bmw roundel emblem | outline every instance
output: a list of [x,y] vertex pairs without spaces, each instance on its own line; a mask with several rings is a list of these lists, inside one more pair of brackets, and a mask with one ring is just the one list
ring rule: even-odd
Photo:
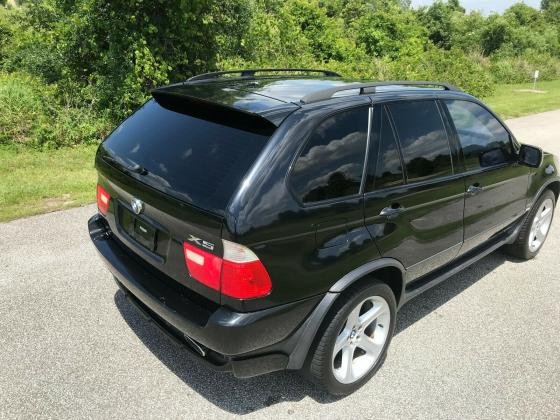
[[134,213],[138,215],[139,214],[143,211],[144,207],[144,203],[140,200],[136,198],[132,198],[131,203],[131,207]]

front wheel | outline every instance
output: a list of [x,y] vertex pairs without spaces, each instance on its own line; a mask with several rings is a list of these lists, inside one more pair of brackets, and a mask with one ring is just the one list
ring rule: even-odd
[[363,286],[351,292],[347,297],[341,296],[330,314],[318,336],[317,343],[306,367],[308,376],[315,382],[334,395],[346,395],[355,391],[370,379],[380,367],[384,359],[395,328],[396,308],[396,302],[393,292],[387,285],[380,283]]
[[552,223],[556,198],[552,191],[548,190],[542,194],[533,207],[524,223],[515,242],[505,247],[506,252],[516,257],[527,260],[535,257],[543,246],[549,232]]

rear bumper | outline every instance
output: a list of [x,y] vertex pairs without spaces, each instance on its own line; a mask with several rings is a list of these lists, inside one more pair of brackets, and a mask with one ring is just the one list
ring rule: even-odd
[[245,377],[285,369],[288,365],[289,356],[297,344],[300,327],[320,300],[320,296],[255,312],[245,313],[234,312],[198,296],[182,285],[152,267],[123,245],[112,234],[104,218],[96,214],[88,222],[89,233],[93,243],[121,288],[135,305],[151,320],[195,353],[215,367],[224,370],[232,370],[237,377]]

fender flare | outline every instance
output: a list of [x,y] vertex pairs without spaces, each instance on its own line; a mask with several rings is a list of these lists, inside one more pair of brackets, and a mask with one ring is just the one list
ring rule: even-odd
[[530,200],[527,204],[527,208],[530,209],[533,205],[547,188],[552,184],[558,182],[560,182],[560,177],[552,177],[554,178],[550,178],[542,185],[534,196],[530,198]]
[[382,258],[377,260],[369,262],[353,270],[345,275],[332,286],[299,329],[299,339],[290,355],[287,368],[297,370],[303,367],[309,351],[319,329],[328,312],[336,300],[342,292],[366,275],[382,268],[391,267],[399,269],[402,275],[402,292],[397,307],[399,307],[404,298],[405,284],[405,268],[398,260],[391,258]]
[[[403,282],[401,290],[404,292],[405,280],[405,268],[398,260],[391,258],[381,258],[381,259],[369,262],[353,270],[344,276],[333,285],[328,291],[332,293],[341,293],[357,281],[364,277],[366,275],[380,269],[390,267],[396,268],[401,272],[402,282]],[[402,297],[402,295],[397,304],[398,307]]]

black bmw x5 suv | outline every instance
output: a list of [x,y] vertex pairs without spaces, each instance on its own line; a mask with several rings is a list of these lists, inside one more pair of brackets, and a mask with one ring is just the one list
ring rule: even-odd
[[265,69],[205,74],[153,91],[153,98],[126,120],[100,145],[96,156],[98,213],[89,220],[90,237],[129,300],[172,337],[215,368],[231,372],[241,378],[284,369],[299,370],[334,394],[348,394],[366,382],[382,364],[394,331],[397,309],[409,300],[500,247],[525,260],[534,257],[545,242],[560,189],[557,158],[532,146],[520,145],[502,121],[480,101],[450,85],[432,82],[358,82],[345,80],[333,72],[297,69]]

